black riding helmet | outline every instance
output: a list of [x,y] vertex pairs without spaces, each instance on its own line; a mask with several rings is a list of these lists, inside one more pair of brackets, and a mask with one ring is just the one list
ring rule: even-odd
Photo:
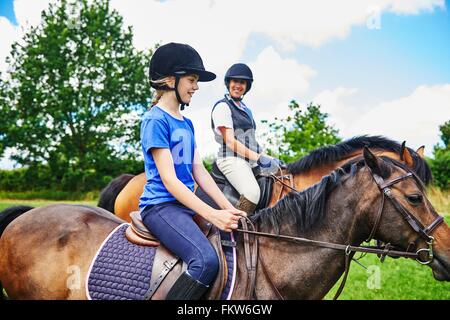
[[[168,43],[168,44],[158,47],[151,59],[149,69],[149,77],[151,86],[155,89],[168,90],[175,90],[177,99],[183,109],[186,104],[182,101],[178,91],[178,85],[180,77],[185,75],[194,74],[199,75],[199,82],[206,82],[214,80],[217,76],[213,73],[205,70],[202,59],[196,50],[187,44],[173,43]],[[176,79],[175,88],[170,88],[163,84],[158,84],[153,82],[169,76],[175,76]]]
[[244,92],[244,96],[251,88],[253,80],[253,75],[251,69],[245,64],[241,63],[237,63],[233,65],[227,70],[227,71],[224,78],[226,87],[229,91],[229,84],[231,79],[239,79],[246,80],[247,84],[245,94]]

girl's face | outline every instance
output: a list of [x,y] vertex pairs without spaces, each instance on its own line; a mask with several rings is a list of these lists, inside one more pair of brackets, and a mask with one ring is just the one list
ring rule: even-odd
[[244,95],[246,90],[247,84],[248,83],[244,80],[240,79],[231,79],[229,83],[229,92],[231,97],[235,99],[238,99]]
[[178,86],[178,91],[182,101],[187,104],[189,104],[191,100],[194,93],[199,89],[198,85],[198,81],[199,77],[196,75],[189,75],[181,77]]

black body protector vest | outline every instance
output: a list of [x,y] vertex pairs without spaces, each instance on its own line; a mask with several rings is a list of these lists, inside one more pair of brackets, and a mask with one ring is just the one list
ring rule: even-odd
[[211,126],[214,133],[216,142],[220,144],[218,159],[231,156],[243,158],[250,163],[249,159],[241,156],[236,153],[227,146],[221,134],[216,132],[214,123],[212,113],[217,105],[225,102],[228,106],[231,112],[234,134],[235,139],[239,141],[249,149],[259,154],[262,150],[257,141],[255,136],[256,124],[250,113],[237,106],[227,94],[226,96],[215,104],[211,112]]

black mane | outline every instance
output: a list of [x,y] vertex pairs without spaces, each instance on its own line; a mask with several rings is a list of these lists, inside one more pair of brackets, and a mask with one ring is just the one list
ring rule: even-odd
[[[401,151],[401,144],[382,136],[370,136],[365,135],[355,137],[337,144],[318,148],[307,155],[292,163],[288,164],[288,171],[293,174],[298,174],[310,170],[313,166],[329,164],[341,160],[350,154],[354,152],[362,149],[366,146],[373,150],[380,149],[398,153]],[[413,150],[409,148],[408,149],[414,161],[414,168],[411,168],[423,182],[427,185],[432,182],[432,174],[427,162]]]
[[[318,222],[323,219],[326,211],[325,208],[326,201],[331,191],[345,179],[353,177],[361,168],[365,166],[365,162],[363,158],[359,157],[357,159],[353,159],[334,171],[329,176],[324,176],[320,182],[301,192],[291,192],[276,203],[273,207],[260,210],[253,215],[250,219],[255,223],[260,223],[261,226],[269,226],[274,228],[276,233],[279,233],[280,227],[287,219],[295,224],[299,233],[307,231]],[[382,176],[387,177],[391,175],[392,165],[397,166],[408,172],[413,172],[407,166],[393,159],[383,156],[381,164]]]

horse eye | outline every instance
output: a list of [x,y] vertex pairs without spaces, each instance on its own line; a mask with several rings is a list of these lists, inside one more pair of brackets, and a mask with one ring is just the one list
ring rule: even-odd
[[412,205],[418,205],[422,203],[423,199],[422,195],[418,194],[414,194],[410,195],[407,195],[406,198],[408,202]]

